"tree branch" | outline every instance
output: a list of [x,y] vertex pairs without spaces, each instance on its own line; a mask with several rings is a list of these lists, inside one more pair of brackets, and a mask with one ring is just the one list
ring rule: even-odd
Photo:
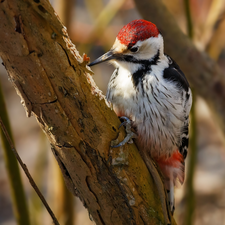
[[[16,221],[18,225],[30,225],[30,215],[28,210],[28,206],[25,194],[25,192],[21,177],[18,163],[8,141],[1,128],[0,129],[1,146],[2,146],[4,160],[8,177],[8,179],[10,186],[11,195],[13,210],[15,218]],[[1,80],[0,82],[0,120],[2,119],[8,132],[8,135],[11,140],[12,144],[13,142],[13,135],[11,129],[10,121],[9,120],[2,89]]]
[[162,33],[164,38],[165,44],[165,52],[175,59],[178,64],[186,75],[188,79],[191,84],[195,89],[196,93],[202,96],[206,100],[208,104],[211,108],[215,115],[219,126],[225,135],[225,115],[224,111],[225,107],[225,77],[218,66],[206,53],[198,51],[192,42],[182,32],[179,28],[173,16],[169,12],[167,8],[163,4],[161,0],[141,0],[143,1],[134,0],[136,4],[137,8],[144,19],[151,21],[156,24]]
[[14,154],[17,160],[22,168],[28,179],[31,185],[39,197],[45,207],[52,218],[55,225],[59,225],[59,223],[51,209],[40,191],[37,186],[29,172],[26,165],[23,162],[14,146],[14,145],[11,138],[10,137],[8,131],[7,131],[5,126],[0,116],[0,126],[11,148],[11,150]]
[[[96,224],[165,224],[161,206],[159,194],[145,165],[137,149],[134,144],[115,149],[110,149],[111,140],[121,141],[125,134],[124,129],[118,130],[120,122],[113,110],[108,107],[104,97],[93,81],[89,70],[86,66],[86,57],[82,59],[67,35],[66,29],[59,21],[49,2],[45,0],[0,0],[0,55],[8,72],[9,76],[22,100],[28,116],[34,115],[50,140],[53,152],[63,173],[67,186],[73,194],[78,195],[85,207],[87,207]],[[170,224],[175,224],[173,217]]]

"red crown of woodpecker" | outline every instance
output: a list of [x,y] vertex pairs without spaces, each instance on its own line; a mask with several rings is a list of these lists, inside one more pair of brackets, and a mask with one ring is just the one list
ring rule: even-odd
[[155,24],[152,23],[148,21],[141,19],[140,20],[136,20],[132,21],[123,27],[119,32],[117,36],[117,38],[120,42],[121,44],[125,44],[126,46],[131,47],[138,41],[140,40],[142,41],[147,39],[150,37],[157,37],[159,33],[159,31]]

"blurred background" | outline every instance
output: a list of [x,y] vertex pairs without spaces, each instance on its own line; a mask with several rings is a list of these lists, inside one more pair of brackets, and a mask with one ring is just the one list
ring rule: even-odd
[[[180,188],[175,191],[176,206],[175,217],[177,224],[189,224],[220,225],[225,224],[225,150],[224,139],[204,100],[197,96],[195,105],[196,129],[194,133],[197,141],[194,159],[191,164],[186,163],[186,172],[193,169],[194,173],[190,176],[193,181],[193,186],[186,183]],[[49,143],[39,127],[34,117],[27,118],[19,97],[8,78],[5,68],[0,64],[0,80],[16,147],[21,157],[53,210],[61,225],[88,225],[93,223],[89,218],[89,214],[78,198],[71,195],[66,189],[58,166],[50,149]],[[52,0],[51,2],[55,10],[67,28],[70,37],[82,56],[84,52],[90,57],[92,61],[110,49],[119,30],[126,24],[135,19],[140,19],[141,15],[137,12],[133,0]],[[190,10],[192,19],[193,35],[193,41],[200,50],[205,51],[216,60],[225,74],[225,0],[190,0]],[[13,202],[6,167],[3,148],[0,141],[0,225],[17,225],[13,210]],[[22,181],[25,191],[31,223],[35,225],[43,225],[52,224],[51,219],[21,170]],[[183,32],[187,34],[187,17],[185,5],[185,0],[163,0],[164,3],[175,18]],[[101,90],[106,94],[107,84],[114,68],[106,64],[101,64],[92,68],[95,74],[94,79]],[[193,188],[194,193],[186,194]],[[186,215],[187,210],[190,214]]]

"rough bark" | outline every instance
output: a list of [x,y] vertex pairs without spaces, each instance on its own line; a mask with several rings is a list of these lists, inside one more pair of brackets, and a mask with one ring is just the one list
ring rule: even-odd
[[191,41],[179,28],[172,14],[168,10],[161,0],[144,0],[140,1],[138,0],[134,0],[138,10],[144,19],[151,21],[156,24],[159,29],[162,33],[164,38],[165,48],[165,52],[171,56],[176,61],[183,71],[187,77],[191,85],[195,89],[196,93],[203,97],[205,99],[212,110],[213,111],[219,126],[225,135],[225,115],[224,111],[225,107],[225,76],[221,71],[218,65],[205,53],[198,50]]
[[[33,114],[51,142],[52,150],[58,162],[64,176],[66,184],[73,194],[78,196],[89,211],[96,224],[165,224],[160,202],[160,198],[152,179],[137,149],[134,144],[115,149],[109,148],[112,140],[121,141],[125,134],[124,129],[118,130],[120,122],[114,112],[107,104],[104,97],[94,83],[86,64],[86,58],[82,59],[71,42],[65,28],[58,19],[48,0],[0,0],[0,55],[8,72],[10,79],[21,98],[28,116]],[[175,224],[173,217],[171,224]]]

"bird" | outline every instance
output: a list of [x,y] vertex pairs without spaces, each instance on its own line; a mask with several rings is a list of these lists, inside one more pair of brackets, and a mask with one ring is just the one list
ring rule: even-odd
[[[108,62],[115,66],[115,70],[112,75],[109,82],[106,97],[108,101],[112,104],[114,110],[119,117],[125,119],[124,124],[133,128],[135,132],[129,131],[130,138],[134,138],[134,141],[140,152],[151,157],[161,172],[163,177],[165,187],[168,193],[169,205],[171,212],[175,211],[174,187],[184,182],[185,174],[185,161],[188,151],[189,133],[189,115],[192,103],[192,93],[188,81],[178,65],[170,56],[164,53],[164,42],[162,34],[159,30],[156,25],[151,22],[141,19],[131,21],[120,30],[112,47],[109,51],[89,64],[90,67],[103,62]],[[125,142],[121,142],[117,147],[125,144]]]

